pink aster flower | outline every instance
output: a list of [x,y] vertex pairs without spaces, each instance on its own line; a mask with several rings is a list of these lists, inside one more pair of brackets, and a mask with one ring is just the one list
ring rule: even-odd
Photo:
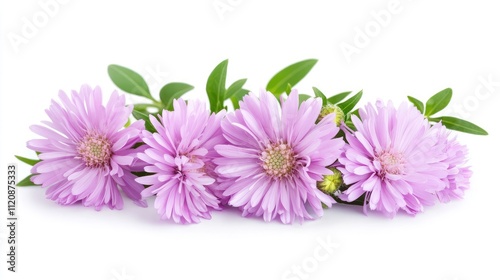
[[222,122],[223,135],[230,143],[215,146],[216,151],[221,155],[214,161],[217,165],[216,171],[222,176],[220,188],[224,189],[223,195],[229,198],[228,204],[240,208],[243,212],[243,216],[262,216],[266,222],[279,217],[283,223],[291,223],[296,220],[313,219],[312,211],[317,217],[323,214],[322,202],[330,207],[334,199],[319,190],[316,185],[325,176],[333,173],[326,167],[334,163],[345,143],[340,139],[333,139],[339,130],[334,122],[335,115],[331,114],[316,123],[321,110],[321,100],[311,98],[299,104],[298,92],[294,89],[285,101],[282,97],[281,106],[271,93],[262,91],[259,96],[252,93],[244,97],[238,110],[229,114]]
[[444,156],[441,162],[445,163],[448,167],[447,168],[448,173],[446,177],[442,179],[445,184],[445,188],[437,192],[437,196],[440,202],[448,202],[452,200],[462,198],[465,190],[469,189],[469,179],[472,174],[468,166],[465,166],[467,153],[467,147],[462,145],[457,142],[456,137],[450,137],[450,131],[439,123],[435,125],[437,129],[436,137],[437,137],[438,143]]
[[422,211],[424,205],[432,205],[436,199],[436,192],[445,188],[444,178],[448,175],[447,164],[442,161],[444,155],[438,145],[435,135],[437,127],[432,127],[424,117],[414,106],[404,102],[396,109],[390,101],[386,106],[378,101],[376,107],[369,105],[359,111],[361,120],[354,115],[352,119],[357,131],[353,132],[345,128],[348,144],[339,160],[342,165],[339,169],[344,175],[344,183],[351,185],[343,194],[341,198],[348,201],[353,201],[365,194],[365,213],[367,208],[383,212],[386,216],[393,216],[401,209],[412,215]]
[[42,122],[46,126],[38,125],[31,126],[31,130],[44,138],[29,141],[27,147],[40,153],[39,157],[42,161],[36,164],[32,169],[33,176],[32,181],[47,189],[46,193],[47,197],[62,205],[71,204],[81,201],[84,206],[90,206],[99,211],[105,205],[112,209],[121,209],[123,205],[120,189],[130,198],[141,206],[146,206],[140,194],[144,187],[135,181],[136,176],[132,172],[142,170],[136,159],[137,150],[132,147],[140,141],[140,134],[144,126],[143,121],[136,122],[128,127],[124,128],[133,107],[125,105],[125,97],[113,92],[106,106],[102,106],[102,94],[99,86],[94,89],[84,84],[79,92],[73,91],[70,97],[60,90],[59,95],[62,105],[54,101],[46,112],[51,121]]
[[190,101],[188,106],[184,100],[174,100],[174,111],[163,111],[159,121],[153,116],[149,117],[158,133],[143,132],[142,139],[146,145],[145,151],[139,154],[139,158],[148,163],[144,170],[154,174],[138,178],[138,182],[150,186],[141,192],[143,197],[157,196],[154,205],[162,219],[172,219],[177,223],[198,223],[200,218],[211,219],[210,210],[219,208],[219,200],[214,194],[212,188],[216,180],[214,170],[213,159],[216,155],[214,146],[225,142],[221,132],[220,123],[225,113],[212,114],[206,109],[204,103],[194,101]]

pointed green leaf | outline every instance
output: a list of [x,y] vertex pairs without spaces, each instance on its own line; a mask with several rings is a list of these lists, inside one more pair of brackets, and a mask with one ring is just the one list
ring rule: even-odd
[[441,121],[443,125],[444,125],[449,129],[476,135],[488,135],[488,134],[485,130],[478,126],[470,122],[454,117],[447,116],[443,116],[441,117],[429,118],[430,121],[437,122]]
[[16,184],[16,186],[20,187],[33,186],[39,186],[37,185],[31,181],[31,178],[35,175],[33,174],[32,174],[28,176]]
[[241,89],[236,92],[236,93],[232,95],[230,99],[233,105],[234,110],[239,109],[239,102],[247,93],[248,95],[249,90],[243,89]]
[[292,88],[291,84],[289,84],[288,82],[285,92],[288,96],[291,92],[292,90]]
[[108,74],[111,79],[117,87],[126,92],[136,95],[145,97],[151,100],[154,100],[150,93],[148,86],[144,78],[134,71],[124,67],[117,65],[112,64],[108,66]]
[[357,109],[353,111],[348,114],[348,118],[351,119],[351,116],[354,115],[358,117],[359,118],[360,118],[359,109]]
[[423,115],[424,111],[424,106],[423,102],[422,102],[419,100],[411,96],[407,96],[408,99]]
[[332,96],[327,99],[328,101],[328,103],[335,104],[335,105],[346,98],[351,92],[352,91],[346,91],[348,92],[343,92]]
[[233,95],[243,88],[244,84],[246,83],[247,79],[240,79],[231,84],[227,89],[225,93],[224,100],[230,99]]
[[449,103],[451,99],[452,95],[452,90],[451,88],[447,88],[432,96],[426,103],[425,108],[425,115],[426,117],[431,116],[445,108]]
[[278,97],[282,93],[286,91],[288,83],[293,87],[309,73],[313,66],[317,63],[317,59],[309,59],[307,60],[301,61],[293,64],[283,69],[271,78],[266,87],[266,89]]
[[310,97],[311,99],[311,96],[306,94],[299,94],[299,104],[309,99]]
[[320,90],[315,87],[313,87],[313,90],[316,97],[320,97],[322,100],[322,104],[324,107],[327,103],[328,102],[326,97]]
[[156,132],[156,130],[152,124],[149,118],[150,114],[144,111],[140,111],[135,109],[132,111],[132,115],[138,120],[144,120],[145,122],[145,129],[151,132]]
[[360,118],[359,111],[359,109],[357,109],[353,111],[348,113],[346,116],[344,124],[345,123],[351,130],[355,131],[357,130],[352,121],[352,117],[353,115],[358,117],[359,118]]
[[349,113],[356,105],[362,97],[363,92],[362,90],[350,98],[343,102],[336,105],[345,113],[343,114],[345,114]]
[[226,90],[225,86],[226,82],[226,78],[228,65],[228,60],[225,60],[216,66],[209,76],[207,82],[206,89],[210,104],[210,108],[211,112],[217,113],[224,108],[223,104]]
[[129,127],[131,123],[131,119],[129,118],[128,117],[127,121],[124,126],[125,128]]
[[160,91],[160,99],[162,103],[167,110],[173,110],[173,100],[179,98],[184,94],[194,88],[193,86],[185,83],[181,83],[175,82],[173,83],[169,83],[162,87]]
[[21,161],[31,166],[33,166],[37,163],[41,161],[42,160],[36,159],[31,159],[20,156],[15,155],[16,158]]

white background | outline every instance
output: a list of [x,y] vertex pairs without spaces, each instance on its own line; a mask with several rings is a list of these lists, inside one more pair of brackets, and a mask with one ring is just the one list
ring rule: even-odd
[[[7,164],[15,161],[14,155],[34,156],[25,146],[26,141],[36,137],[28,127],[47,118],[43,113],[60,88],[66,91],[79,88],[81,84],[100,85],[108,96],[115,88],[107,76],[107,65],[113,63],[124,65],[144,75],[156,95],[162,84],[174,81],[187,82],[197,87],[187,97],[205,99],[204,88],[209,72],[221,61],[229,57],[228,81],[248,77],[246,88],[257,91],[265,86],[272,75],[288,64],[308,58],[320,59],[314,69],[298,86],[301,92],[311,92],[312,85],[329,94],[350,90],[364,90],[363,103],[381,98],[400,102],[409,94],[424,99],[447,87],[454,88],[453,106],[466,109],[448,110],[449,114],[465,117],[485,128],[491,134],[486,137],[458,134],[460,141],[470,147],[470,161],[474,174],[465,200],[431,207],[415,218],[402,214],[391,220],[377,215],[363,216],[361,209],[336,205],[319,220],[292,226],[241,218],[237,210],[213,213],[213,218],[196,225],[179,225],[160,221],[153,206],[140,208],[127,201],[123,211],[104,210],[100,212],[77,205],[64,208],[44,198],[44,190],[37,188],[18,189],[18,273],[6,271],[6,189],[1,191],[1,236],[0,279],[104,279],[108,280],[185,279],[301,279],[298,275],[286,274],[295,266],[307,272],[302,279],[432,279],[441,280],[500,279],[498,264],[500,248],[498,162],[498,115],[500,87],[498,83],[488,91],[480,79],[500,81],[499,8],[495,1],[420,1],[400,0],[380,24],[375,19],[381,10],[388,11],[389,0],[365,1],[280,1],[152,1],[61,1],[48,17],[41,4],[50,0],[1,1],[0,149],[2,182],[6,182]],[[339,245],[319,261],[314,259],[317,250],[326,255],[320,240],[333,242]],[[348,44],[358,52],[347,57],[340,47]],[[28,175],[29,168],[19,162],[19,178]],[[226,12],[214,9],[214,3],[223,8],[232,7]],[[28,30],[29,22],[34,23],[36,30]],[[361,32],[370,34],[363,42]],[[128,97],[130,103],[142,100]]]

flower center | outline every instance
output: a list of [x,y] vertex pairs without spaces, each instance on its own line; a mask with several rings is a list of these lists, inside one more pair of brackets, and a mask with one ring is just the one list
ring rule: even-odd
[[106,137],[100,134],[93,132],[89,132],[77,145],[77,151],[87,166],[94,168],[103,167],[108,165],[112,153],[111,149],[111,145]]
[[265,150],[261,154],[260,158],[262,162],[262,166],[268,175],[275,178],[281,178],[290,175],[293,171],[296,162],[294,153],[292,149],[289,145],[279,141],[278,143],[268,144]]
[[384,178],[386,174],[398,175],[403,173],[404,171],[405,160],[403,154],[397,152],[395,153],[385,151],[375,156],[381,164],[381,166],[380,175]]

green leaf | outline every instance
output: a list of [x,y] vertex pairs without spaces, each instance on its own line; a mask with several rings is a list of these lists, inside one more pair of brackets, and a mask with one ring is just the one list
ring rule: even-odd
[[422,102],[419,100],[411,96],[407,96],[408,100],[413,104],[414,104],[417,109],[423,114],[424,112],[424,106],[423,102]]
[[31,166],[33,166],[37,163],[41,161],[42,160],[36,159],[31,159],[20,156],[15,155],[16,158],[22,162],[23,162]]
[[134,71],[124,67],[117,65],[112,64],[108,66],[108,74],[111,79],[117,87],[126,92],[136,95],[145,97],[151,100],[154,100],[150,93],[148,86],[144,78]]
[[132,112],[133,117],[137,120],[148,120],[149,118],[148,113],[145,111],[139,110],[134,108],[134,110]]
[[355,111],[350,112],[346,115],[345,122],[344,122],[351,130],[356,131],[356,127],[354,125],[352,121],[352,116],[354,115],[360,118],[359,111],[359,109],[353,110]]
[[357,109],[353,111],[348,114],[349,119],[351,119],[351,116],[354,115],[358,117],[359,118],[360,118],[359,109]]
[[316,97],[320,97],[322,100],[322,105],[324,106],[326,105],[328,101],[326,97],[320,90],[315,87],[313,87],[313,90]]
[[425,109],[425,115],[426,117],[431,116],[445,108],[449,103],[451,99],[452,95],[452,90],[451,88],[447,88],[437,93],[433,96],[426,102]]
[[135,110],[142,111],[146,112],[147,110],[147,108],[154,107],[152,108],[157,108],[156,106],[152,104],[142,103],[135,103],[137,104],[133,104]]
[[169,83],[162,87],[160,91],[160,99],[162,103],[166,109],[172,111],[173,109],[173,100],[179,98],[184,94],[194,88],[193,86],[185,83],[181,83],[176,82],[172,83]]
[[291,92],[292,90],[292,88],[291,84],[288,83],[285,91],[288,96]]
[[149,118],[150,114],[146,112],[134,109],[132,112],[132,115],[138,120],[144,120],[145,122],[145,129],[151,132],[156,132],[156,130],[152,124]]
[[249,90],[244,89],[240,89],[240,90],[236,92],[236,93],[232,95],[230,99],[233,105],[234,110],[239,109],[239,102],[247,93],[248,95]]
[[356,131],[356,128],[353,123],[352,120],[347,120],[346,122],[345,120],[345,125],[351,129],[351,130]]
[[343,102],[336,105],[345,113],[343,114],[345,114],[349,113],[356,105],[362,97],[363,92],[362,90],[350,98]]
[[16,184],[16,186],[20,187],[33,186],[39,186],[37,185],[31,181],[31,178],[36,174],[32,174],[28,176]]
[[211,112],[217,113],[224,108],[223,104],[226,90],[225,87],[227,70],[228,66],[228,60],[226,59],[216,66],[209,76],[207,82],[206,89],[210,104],[210,108]]
[[224,100],[230,99],[230,98],[240,90],[242,89],[247,80],[248,79],[241,79],[236,81],[229,86],[225,92]]
[[299,104],[307,100],[307,99],[311,98],[311,96],[306,94],[299,94]]
[[346,91],[348,92],[343,92],[332,96],[327,99],[329,103],[336,105],[338,103],[346,98],[351,92],[352,91]]
[[430,121],[437,122],[441,121],[443,125],[444,125],[449,129],[467,133],[478,135],[488,135],[488,134],[485,130],[478,126],[470,122],[455,117],[447,116],[443,116],[441,117],[429,118]]
[[271,78],[266,87],[266,89],[278,97],[281,94],[286,91],[288,83],[293,87],[309,73],[313,66],[317,63],[317,59],[309,59],[307,60],[301,61],[293,64],[283,69]]

